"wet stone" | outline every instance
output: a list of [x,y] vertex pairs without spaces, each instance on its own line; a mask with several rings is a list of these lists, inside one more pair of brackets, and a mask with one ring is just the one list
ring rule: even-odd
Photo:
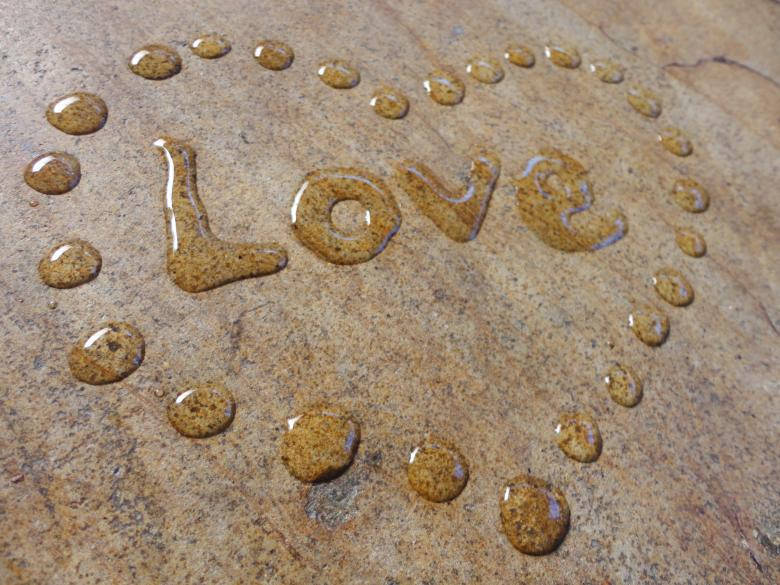
[[631,368],[618,364],[614,364],[609,370],[605,378],[605,383],[611,398],[616,403],[626,407],[634,407],[641,401],[643,394],[642,383],[640,379]]
[[633,310],[629,316],[628,322],[630,327],[637,337],[644,343],[650,346],[659,346],[665,342],[668,335],[670,326],[668,317],[662,312],[651,305],[645,304],[639,304]]
[[557,443],[560,449],[569,457],[577,461],[586,463],[595,461],[600,456],[602,448],[602,439],[598,426],[591,416],[583,413],[564,413],[559,418],[555,430],[557,437]]
[[50,249],[39,262],[38,267],[39,276],[43,282],[49,286],[57,288],[71,288],[87,282],[95,278],[98,274],[102,265],[102,259],[99,251],[86,241],[78,239],[74,239],[58,244]]
[[139,48],[130,58],[128,64],[131,71],[137,75],[152,80],[162,80],[167,79],[179,73],[182,66],[181,58],[176,50],[168,46],[157,44],[152,44]]
[[48,152],[37,157],[28,164],[24,171],[24,181],[33,189],[43,194],[56,195],[64,194],[77,186],[81,177],[81,171],[79,161],[72,155],[62,152]]
[[74,92],[53,101],[46,110],[46,118],[53,126],[68,134],[75,135],[83,135],[95,132],[103,127],[108,117],[108,110],[106,104],[99,96],[85,92]]
[[223,386],[218,384],[209,383],[191,386],[181,393],[167,406],[167,416],[172,426],[180,433],[185,436],[195,438],[206,438],[217,434],[225,430],[231,423],[235,415],[236,407],[235,399],[230,391]]
[[291,66],[295,56],[293,49],[287,44],[281,41],[273,40],[264,40],[258,42],[254,50],[254,56],[257,62],[266,69],[277,71],[283,70]]
[[124,322],[108,322],[103,324],[93,333],[86,335],[73,346],[68,355],[68,362],[71,373],[78,380],[95,385],[106,384],[118,381],[128,376],[138,368],[143,361],[145,350],[145,342],[141,333],[131,324]]
[[469,466],[467,460],[453,443],[444,439],[436,437],[429,437],[412,449],[407,468],[407,475],[411,487],[424,498],[433,502],[445,502],[453,499],[459,495],[466,485],[469,475]]

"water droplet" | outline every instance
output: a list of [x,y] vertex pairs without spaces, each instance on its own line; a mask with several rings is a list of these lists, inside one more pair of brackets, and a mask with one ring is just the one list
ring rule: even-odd
[[344,471],[352,463],[360,438],[360,425],[347,414],[337,409],[326,407],[317,407],[287,421],[288,429],[282,438],[281,451],[282,462],[293,476],[304,482],[314,482],[332,479]]
[[[401,217],[396,201],[381,179],[365,171],[354,168],[330,168],[311,172],[307,174],[303,183],[295,195],[291,211],[291,221],[295,234],[302,243],[327,261],[337,264],[354,264],[368,261],[381,252],[400,227]],[[358,233],[342,234],[333,223],[332,210],[337,203],[349,200],[358,201],[365,209],[365,225]]]
[[507,61],[515,65],[528,68],[533,66],[535,63],[535,56],[532,50],[528,46],[516,44],[511,44],[505,49],[504,57]]
[[168,404],[167,411],[168,418],[172,426],[184,436],[196,438],[206,438],[217,434],[225,430],[232,423],[236,409],[235,400],[231,392],[223,386],[209,383],[196,385],[182,392]]
[[675,235],[675,239],[678,246],[685,254],[694,257],[700,257],[706,254],[707,248],[706,242],[701,234],[692,228],[688,227],[677,228]]
[[662,107],[660,98],[654,93],[645,87],[638,85],[633,85],[628,88],[627,95],[627,101],[636,111],[643,115],[648,117],[657,118],[661,113]]
[[133,325],[123,322],[108,322],[99,326],[96,331],[80,339],[71,349],[68,356],[69,367],[73,376],[79,380],[94,385],[106,384],[118,381],[128,376],[140,366],[144,358],[145,344],[143,336]]
[[75,135],[82,135],[95,132],[103,127],[107,119],[108,111],[106,104],[99,96],[84,92],[74,92],[53,101],[48,107],[45,114],[48,121],[55,127],[68,134]]
[[559,418],[555,430],[557,437],[557,443],[560,449],[570,458],[580,462],[592,462],[598,459],[602,449],[602,439],[598,426],[591,416],[583,413],[564,413]]
[[216,33],[208,33],[200,36],[191,42],[190,47],[191,51],[196,55],[202,58],[209,59],[213,59],[221,57],[230,52],[232,46],[230,41],[223,35]]
[[625,69],[620,63],[609,59],[595,60],[589,65],[589,69],[597,78],[603,82],[613,84],[621,83],[623,81]]
[[156,388],[154,391],[155,396],[158,398],[163,398],[165,395],[165,391],[161,388]]
[[653,283],[658,294],[667,302],[675,306],[686,306],[693,302],[694,298],[694,291],[690,283],[682,273],[675,269],[671,268],[664,268],[656,272],[653,279]]
[[358,70],[350,64],[342,60],[335,59],[320,63],[317,73],[320,79],[328,86],[338,89],[348,89],[357,86],[360,81],[360,74]]
[[380,86],[373,94],[370,100],[370,105],[378,115],[382,116],[389,119],[398,119],[403,118],[407,114],[409,107],[409,102],[405,95],[398,89],[387,86]]
[[491,58],[475,56],[467,63],[466,71],[475,79],[486,84],[496,84],[504,78],[504,72],[502,66],[497,60]]
[[545,56],[554,64],[560,67],[571,69],[579,67],[581,60],[580,54],[576,48],[566,45],[549,45],[545,47]]
[[181,69],[182,62],[180,57],[176,50],[168,46],[156,44],[151,44],[143,47],[133,53],[128,62],[130,70],[134,73],[149,80],[161,80],[169,78],[179,73]]
[[571,252],[576,251],[597,250],[620,240],[628,232],[628,222],[624,215],[615,209],[600,216],[591,210],[594,199],[589,182],[586,177],[587,172],[581,163],[555,149],[546,149],[529,160],[521,178],[511,180],[518,199],[520,213],[526,225],[546,244],[557,249]]
[[442,70],[433,70],[423,82],[423,87],[430,97],[436,102],[441,105],[453,106],[460,103],[463,99],[465,95],[465,86],[459,78],[450,72]]
[[669,333],[669,319],[664,313],[651,305],[647,304],[638,304],[633,310],[629,316],[628,322],[635,335],[644,343],[650,346],[658,346],[664,343]]
[[56,301],[52,300],[51,300],[47,302],[47,307],[52,310],[56,309],[58,305]]
[[540,555],[547,554],[555,550],[564,539],[568,531],[570,519],[570,512],[567,500],[562,491],[543,480],[529,475],[521,474],[509,481],[502,489],[500,501],[500,510],[504,534],[514,547],[525,554]]
[[445,187],[429,167],[421,163],[405,161],[398,165],[396,177],[400,186],[415,203],[419,210],[428,217],[450,238],[459,242],[465,242],[473,239],[477,236],[488,207],[492,193],[500,172],[500,161],[495,154],[485,151],[472,160],[469,176],[465,186],[457,193]]
[[71,288],[87,282],[95,278],[98,274],[102,265],[102,259],[99,251],[86,241],[78,239],[74,239],[58,244],[50,249],[38,263],[38,272],[43,282],[49,286],[57,288]]
[[671,127],[666,127],[658,134],[657,139],[667,151],[681,157],[689,156],[693,151],[693,146],[690,140],[679,128]]
[[30,200],[29,202],[29,206],[32,208],[34,208],[38,206],[39,204],[40,203],[36,200]]
[[52,195],[64,194],[77,186],[81,177],[80,162],[72,155],[62,152],[48,152],[37,157],[28,164],[24,171],[24,179],[28,186],[41,193]]
[[638,376],[629,367],[618,364],[614,364],[609,370],[604,380],[613,401],[625,407],[634,407],[641,401],[643,393],[642,384]]
[[277,71],[283,70],[290,67],[294,59],[294,53],[292,48],[287,44],[281,41],[271,40],[264,40],[258,42],[254,50],[254,56],[257,62],[266,69]]
[[468,481],[469,473],[469,466],[466,459],[454,444],[444,439],[436,437],[429,437],[411,450],[407,471],[408,479],[412,488],[424,498],[433,502],[444,502],[452,500],[460,494]]
[[177,286],[188,292],[201,292],[238,280],[272,274],[284,268],[287,262],[287,252],[276,243],[262,244],[237,243],[227,242],[216,237],[210,230],[206,209],[198,194],[196,176],[196,152],[187,144],[164,136],[153,143],[161,150],[167,163],[167,178],[164,193],[164,208],[167,239],[167,270]]
[[689,178],[681,178],[676,180],[673,186],[672,194],[675,201],[682,209],[692,213],[699,213],[707,210],[710,202],[710,197],[708,191],[696,180]]

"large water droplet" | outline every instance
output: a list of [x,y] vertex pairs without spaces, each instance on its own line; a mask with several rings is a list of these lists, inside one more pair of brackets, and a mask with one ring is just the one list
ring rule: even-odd
[[77,186],[81,177],[81,171],[79,161],[72,155],[62,152],[48,152],[37,157],[28,164],[24,171],[24,179],[28,186],[41,193],[53,195],[64,194]]
[[710,197],[708,191],[696,180],[689,178],[681,178],[676,180],[673,186],[672,193],[675,202],[683,209],[692,213],[699,213],[707,210],[710,202]]
[[627,407],[634,407],[641,401],[643,393],[641,380],[634,372],[631,368],[618,364],[614,364],[609,370],[604,380],[612,400],[621,405]]
[[675,240],[679,248],[686,254],[693,257],[700,257],[706,254],[707,248],[706,242],[703,236],[697,231],[690,227],[681,227],[676,230],[675,235]]
[[495,84],[502,80],[505,75],[500,63],[496,60],[488,57],[475,56],[467,62],[466,71],[475,79],[486,84]]
[[143,47],[133,53],[128,62],[129,67],[133,73],[150,80],[161,80],[169,78],[180,72],[182,63],[179,55],[175,49],[164,45],[155,44],[151,44]]
[[627,101],[636,111],[643,115],[648,117],[657,118],[661,113],[662,107],[660,98],[652,91],[640,85],[633,85],[628,88],[627,95]]
[[664,268],[656,272],[653,278],[653,283],[658,294],[667,302],[675,306],[685,306],[690,304],[694,299],[694,291],[690,283],[682,273],[675,269],[671,268]]
[[165,136],[155,141],[154,145],[160,149],[167,163],[167,178],[164,193],[164,207],[167,241],[167,269],[174,282],[182,289],[189,292],[202,292],[237,280],[271,274],[285,268],[287,261],[286,251],[276,243],[264,244],[233,243],[221,240],[211,232],[205,207],[198,194],[196,176],[195,151],[187,144]]
[[668,335],[670,326],[668,317],[661,311],[649,304],[638,304],[631,312],[628,319],[629,325],[637,337],[644,343],[650,346],[659,346],[664,343]]
[[408,479],[412,488],[424,498],[433,502],[443,502],[451,500],[458,496],[464,488],[468,480],[469,474],[469,466],[467,460],[453,443],[438,437],[428,437],[411,450],[407,471]]
[[616,84],[623,81],[625,69],[620,63],[609,59],[595,60],[588,67],[591,73],[598,79],[605,83]]
[[570,512],[567,500],[561,491],[544,480],[524,474],[511,479],[502,489],[500,500],[500,510],[504,534],[514,547],[525,554],[539,555],[548,554],[557,548],[565,537],[569,527]]
[[583,413],[564,413],[559,417],[555,431],[559,448],[569,457],[580,462],[592,462],[599,458],[602,448],[602,439],[598,426],[591,416]]
[[196,385],[181,392],[167,407],[168,418],[173,427],[184,436],[196,438],[203,438],[215,435],[225,430],[231,423],[235,415],[236,407],[235,399],[230,391],[222,385],[209,383]]
[[102,259],[99,251],[86,241],[78,239],[74,239],[58,244],[50,249],[38,263],[38,272],[43,282],[49,286],[57,288],[71,288],[87,282],[95,278],[101,269]]
[[254,50],[254,56],[257,62],[266,69],[277,71],[283,70],[289,67],[292,63],[294,59],[294,53],[292,48],[287,44],[281,41],[269,40],[264,40],[258,42]]
[[378,115],[390,119],[398,119],[403,118],[407,114],[409,107],[409,102],[405,95],[398,89],[388,86],[380,86],[373,94],[370,100],[370,105]]
[[99,326],[95,332],[86,335],[73,346],[68,355],[69,368],[74,377],[81,381],[96,385],[112,383],[127,377],[139,367],[144,358],[145,344],[143,336],[133,325],[123,322],[108,322]]
[[576,48],[568,45],[552,44],[545,47],[545,56],[554,64],[560,67],[572,69],[579,67],[581,60],[580,55]]
[[505,49],[504,58],[509,62],[518,66],[527,68],[532,67],[535,63],[535,56],[532,50],[528,46],[517,44],[511,44]]
[[342,473],[352,463],[360,438],[360,425],[347,414],[337,409],[328,407],[316,407],[301,415],[288,420],[288,429],[282,438],[281,451],[282,461],[290,473],[299,480],[307,482],[325,481]]
[[666,150],[678,156],[682,157],[689,156],[693,151],[693,146],[687,135],[681,129],[674,127],[666,127],[659,132],[658,136],[658,140]]
[[191,42],[190,47],[191,51],[196,55],[202,58],[209,59],[213,59],[221,57],[227,54],[231,49],[231,43],[225,36],[217,33],[208,33],[200,36]]
[[75,135],[82,135],[95,132],[103,127],[107,119],[108,111],[106,104],[99,96],[84,92],[74,92],[53,101],[48,107],[46,113],[47,120],[55,127],[68,134]]
[[360,81],[360,74],[357,68],[342,60],[333,60],[325,61],[320,64],[317,72],[320,79],[328,86],[338,89],[347,89],[355,87]]
[[459,78],[450,72],[443,70],[434,70],[423,82],[424,89],[433,100],[441,105],[451,106],[459,104],[463,99],[465,95],[465,86]]

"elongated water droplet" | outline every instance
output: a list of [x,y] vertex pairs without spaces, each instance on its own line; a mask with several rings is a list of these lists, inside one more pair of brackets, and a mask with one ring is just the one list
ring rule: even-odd
[[528,68],[533,66],[535,63],[535,56],[532,50],[528,46],[517,44],[511,44],[505,49],[504,57],[507,61],[517,66]]
[[679,248],[687,255],[693,257],[700,257],[706,254],[707,248],[706,242],[703,236],[697,231],[690,227],[681,227],[676,230],[675,236],[675,240]]
[[318,70],[318,77],[328,86],[338,89],[348,89],[357,86],[360,81],[360,74],[357,68],[343,60],[335,59],[320,63]]
[[504,76],[504,71],[500,64],[497,60],[487,57],[474,56],[468,63],[465,70],[475,79],[486,84],[495,84],[502,80]]
[[99,326],[96,331],[84,336],[71,349],[68,355],[68,363],[72,375],[79,380],[94,385],[106,384],[118,381],[128,376],[138,368],[143,361],[145,350],[144,336],[132,325],[124,322],[108,322]]
[[215,59],[226,55],[231,49],[231,43],[225,36],[217,33],[204,34],[199,36],[190,43],[190,48],[193,53],[201,58],[210,59]]
[[656,290],[661,297],[667,302],[675,306],[686,306],[693,302],[694,298],[694,291],[690,283],[681,272],[672,268],[664,268],[656,272],[653,278],[653,283]]
[[672,193],[675,202],[683,209],[692,213],[699,213],[707,210],[710,202],[710,197],[708,191],[696,180],[689,178],[681,178],[676,180],[673,186]]
[[661,311],[649,304],[639,304],[634,307],[628,318],[629,325],[637,337],[644,343],[650,346],[659,346],[664,343],[667,338],[670,326],[668,317]]
[[169,78],[179,73],[182,65],[181,58],[175,49],[164,45],[155,44],[151,44],[143,47],[132,54],[128,63],[129,67],[133,73],[150,80],[161,80]]
[[579,67],[581,60],[580,55],[576,48],[568,45],[555,44],[551,44],[545,47],[545,56],[554,64],[560,67],[571,69]]
[[610,396],[614,402],[626,407],[634,407],[641,401],[643,393],[642,384],[640,379],[631,368],[618,364],[614,364],[609,370],[605,378],[605,383],[608,389]]
[[287,44],[281,41],[271,40],[258,41],[254,50],[254,56],[257,62],[266,69],[277,71],[283,70],[291,66],[295,56],[293,49]]
[[465,86],[459,78],[450,72],[443,70],[433,70],[423,82],[423,87],[430,97],[437,103],[441,105],[451,106],[459,104],[463,99],[465,95]]
[[591,416],[583,413],[564,413],[559,418],[555,429],[558,447],[569,457],[580,462],[593,462],[600,456],[602,448],[602,439],[598,426]]
[[82,135],[95,132],[103,127],[107,119],[108,111],[106,104],[99,96],[84,92],[74,92],[53,101],[46,110],[46,118],[53,126],[68,134],[75,135]]
[[50,249],[38,263],[38,272],[43,282],[49,286],[57,288],[71,288],[87,282],[95,278],[101,269],[102,262],[101,253],[85,240],[75,239],[58,244]]
[[468,481],[469,473],[469,466],[467,460],[454,444],[445,439],[430,436],[412,449],[407,469],[408,480],[412,488],[425,499],[434,502],[444,502],[452,500],[460,494]]
[[81,177],[81,171],[79,161],[72,155],[62,152],[48,152],[37,157],[28,164],[24,171],[24,179],[28,186],[41,193],[52,195],[64,194],[77,186]]
[[403,118],[407,114],[409,107],[409,102],[405,95],[398,89],[388,86],[382,86],[375,90],[370,100],[370,105],[378,115],[390,119],[398,119]]
[[639,85],[633,85],[628,88],[627,95],[627,102],[639,113],[648,117],[657,118],[661,113],[662,109],[661,100],[655,93],[644,87]]
[[195,385],[179,393],[176,398],[169,403],[167,409],[168,418],[171,424],[178,432],[187,437],[202,438],[213,436],[225,430],[231,423],[235,415],[236,405],[233,395],[228,389],[218,384],[209,383]]
[[589,66],[589,70],[595,77],[603,82],[613,84],[621,83],[624,78],[624,67],[618,62],[609,59],[595,60]]
[[693,146],[689,138],[679,128],[671,127],[666,127],[658,134],[657,139],[666,150],[677,156],[684,157],[689,156],[693,151]]

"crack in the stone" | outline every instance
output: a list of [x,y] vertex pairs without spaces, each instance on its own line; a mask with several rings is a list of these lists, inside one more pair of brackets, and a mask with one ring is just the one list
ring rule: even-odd
[[706,63],[718,63],[738,67],[759,76],[768,81],[777,87],[780,87],[780,84],[770,76],[750,66],[730,58],[724,55],[717,55],[710,57],[702,57],[693,63],[673,62],[662,65],[663,69],[675,67],[680,68],[694,68]]

